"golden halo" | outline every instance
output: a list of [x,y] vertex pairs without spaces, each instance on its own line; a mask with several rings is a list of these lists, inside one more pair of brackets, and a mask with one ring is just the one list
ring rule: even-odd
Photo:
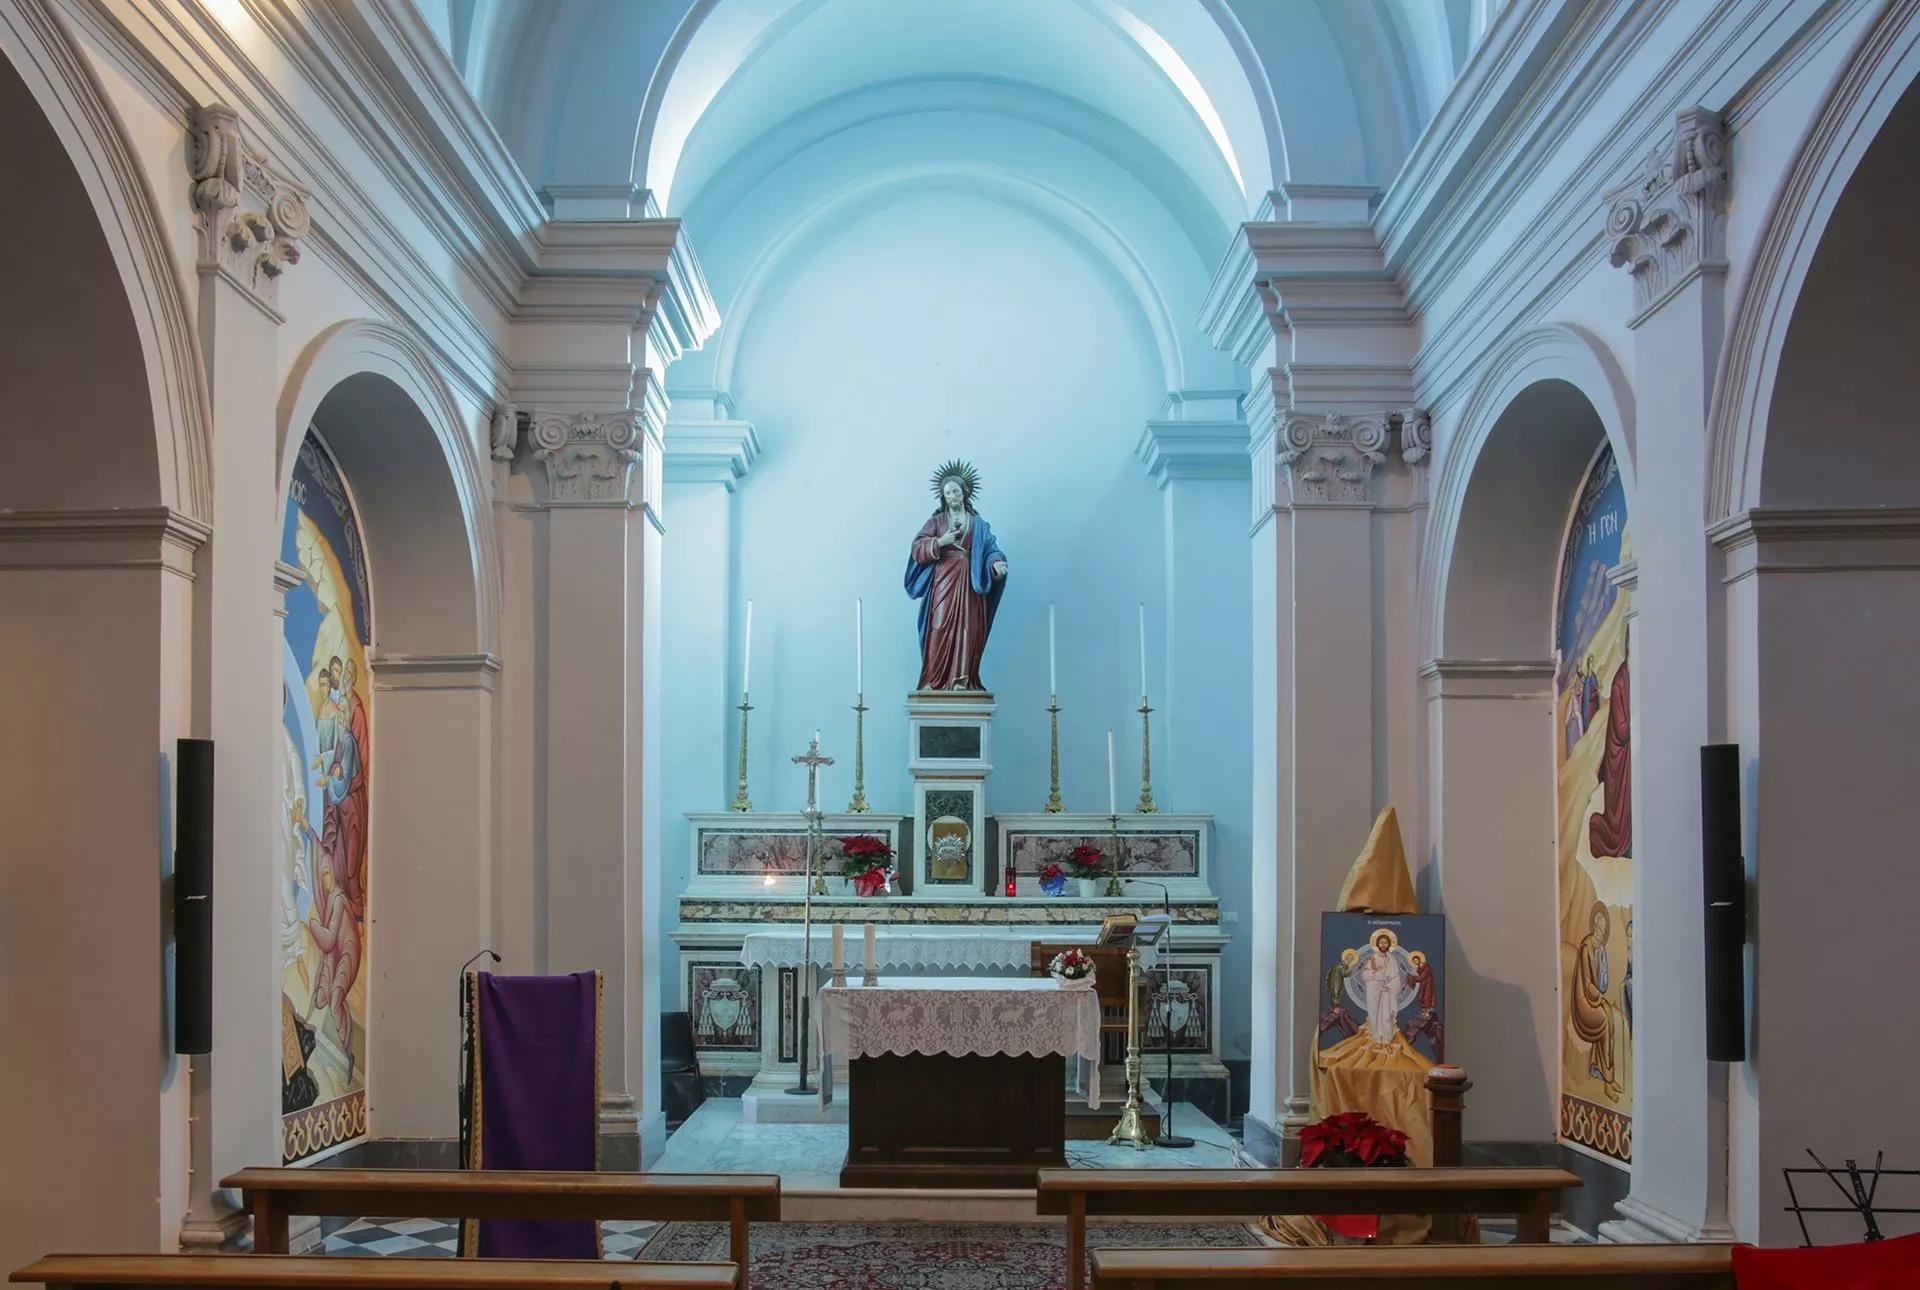
[[1604,920],[1605,928],[1602,934],[1602,939],[1610,939],[1611,929],[1611,915],[1603,901],[1596,900],[1593,905],[1587,921],[1590,928],[1596,914]]
[[1423,951],[1416,950],[1409,953],[1409,960],[1413,965],[1418,966],[1426,962],[1428,958]]
[[1359,949],[1354,948],[1343,949],[1340,957],[1342,962],[1350,966],[1358,962],[1360,955]]
[[1366,952],[1375,952],[1376,941],[1383,935],[1389,938],[1389,944],[1388,951],[1398,947],[1399,941],[1397,934],[1390,928],[1381,927],[1373,930],[1369,933],[1366,944]]

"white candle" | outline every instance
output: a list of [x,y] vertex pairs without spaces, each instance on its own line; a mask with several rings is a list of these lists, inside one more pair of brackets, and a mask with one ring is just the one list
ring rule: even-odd
[[753,600],[747,599],[746,606],[744,632],[742,685],[743,695],[750,689],[750,673],[753,609]]
[[1117,814],[1117,799],[1115,789],[1115,766],[1113,733],[1110,729],[1107,733],[1107,747],[1110,814]]
[[877,963],[875,947],[875,925],[871,922],[867,922],[864,926],[864,950],[865,956],[864,971],[867,976],[871,977],[877,974]]
[[1050,601],[1049,606],[1049,696],[1057,695],[1056,629],[1055,605]]
[[1144,606],[1144,601],[1139,604],[1139,630],[1141,691],[1143,698],[1148,694],[1147,684],[1148,677],[1147,668],[1147,659],[1146,628]]
[[832,968],[836,976],[843,973],[845,964],[844,951],[844,930],[842,925],[835,922],[832,926],[831,942],[832,946]]
[[861,598],[856,598],[856,696],[864,693],[863,676],[863,602]]

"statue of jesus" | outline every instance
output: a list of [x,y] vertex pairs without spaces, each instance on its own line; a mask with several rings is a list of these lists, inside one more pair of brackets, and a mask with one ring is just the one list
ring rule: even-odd
[[930,482],[940,504],[913,539],[904,584],[910,598],[920,601],[919,626],[923,663],[917,689],[924,691],[983,691],[979,665],[1008,573],[1008,563],[987,522],[974,511],[973,499],[979,488],[978,472],[969,464],[955,459],[936,469]]

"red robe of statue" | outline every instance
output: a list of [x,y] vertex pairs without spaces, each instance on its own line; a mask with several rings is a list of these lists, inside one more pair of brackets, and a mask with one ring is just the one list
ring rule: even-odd
[[1605,747],[1597,773],[1603,788],[1604,811],[1590,815],[1589,838],[1592,854],[1606,857],[1631,857],[1632,838],[1629,664],[1624,659],[1613,676],[1609,691]]
[[979,674],[987,633],[986,598],[974,591],[971,581],[972,546],[979,526],[971,523],[961,543],[941,548],[935,540],[946,531],[947,519],[943,510],[930,517],[911,543],[911,559],[916,563],[933,565],[932,585],[928,593],[928,628],[918,689],[938,691],[984,689]]

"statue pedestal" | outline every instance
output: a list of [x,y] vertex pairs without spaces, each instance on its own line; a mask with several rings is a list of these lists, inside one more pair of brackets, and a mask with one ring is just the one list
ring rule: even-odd
[[991,771],[991,725],[996,706],[992,694],[984,691],[915,691],[908,696],[909,736],[909,769],[914,781],[915,863],[913,894],[919,898],[948,898],[966,892],[982,892],[988,884],[987,813],[983,783]]

